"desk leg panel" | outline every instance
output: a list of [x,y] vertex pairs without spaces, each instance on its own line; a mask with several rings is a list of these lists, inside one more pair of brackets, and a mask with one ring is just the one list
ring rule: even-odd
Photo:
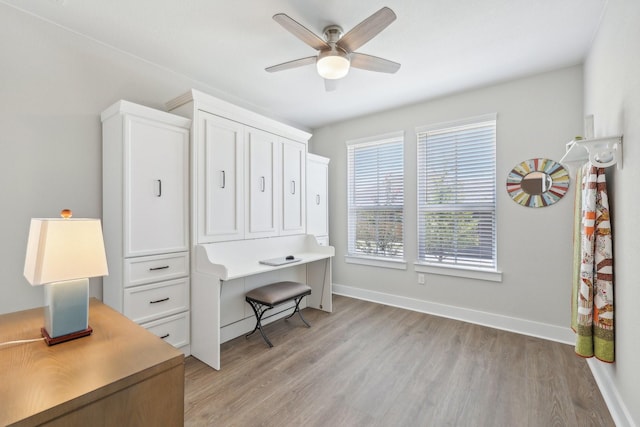
[[220,299],[221,283],[220,279],[216,276],[193,272],[191,286],[191,354],[198,359],[215,369],[220,370],[220,345],[221,341],[220,330],[221,326],[220,319]]
[[306,297],[308,307],[319,309],[328,312],[332,312],[332,283],[331,258],[307,263],[307,283],[312,289],[312,294]]

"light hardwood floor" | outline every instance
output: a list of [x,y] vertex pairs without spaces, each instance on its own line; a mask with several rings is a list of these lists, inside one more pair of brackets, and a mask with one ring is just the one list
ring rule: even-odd
[[275,347],[269,349],[257,332],[248,339],[241,337],[223,344],[221,354],[222,371],[215,371],[193,357],[186,358],[185,426],[519,426],[615,426],[585,361],[574,354],[571,346],[401,309],[334,295],[332,314],[310,309],[303,310],[304,317],[313,325],[310,329],[303,326],[297,315],[288,321],[280,320],[264,328]]

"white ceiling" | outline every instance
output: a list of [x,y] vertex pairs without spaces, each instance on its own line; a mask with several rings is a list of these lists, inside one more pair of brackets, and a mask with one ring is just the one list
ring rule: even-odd
[[[188,77],[210,88],[211,93],[231,101],[239,100],[259,111],[309,129],[346,119],[502,81],[581,63],[585,58],[608,0],[323,0],[0,0],[34,15]],[[397,74],[383,74],[354,69],[341,81],[336,92],[327,92],[313,65],[271,74],[264,71],[264,67],[315,54],[314,50],[283,29],[272,17],[276,13],[285,13],[320,36],[326,25],[338,24],[346,31],[385,5],[397,13],[397,20],[357,51],[402,63]]]

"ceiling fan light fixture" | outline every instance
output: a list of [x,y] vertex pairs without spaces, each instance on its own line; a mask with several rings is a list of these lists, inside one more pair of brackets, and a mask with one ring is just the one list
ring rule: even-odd
[[347,75],[351,67],[371,71],[386,73],[395,73],[400,68],[400,64],[375,56],[358,53],[357,49],[376,36],[397,18],[394,12],[386,6],[382,8],[358,24],[345,34],[339,25],[329,25],[323,29],[324,39],[320,37],[284,13],[275,14],[272,18],[293,35],[318,52],[316,56],[305,57],[275,65],[266,68],[266,72],[276,72],[313,64],[315,61],[318,74],[324,78],[325,90],[330,91],[335,90],[337,81]]
[[350,63],[349,57],[344,51],[338,50],[329,50],[320,53],[316,63],[318,74],[325,79],[333,80],[345,77],[349,73]]

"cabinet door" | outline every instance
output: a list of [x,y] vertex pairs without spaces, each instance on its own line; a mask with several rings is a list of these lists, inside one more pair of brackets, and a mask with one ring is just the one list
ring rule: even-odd
[[134,116],[125,116],[125,145],[124,236],[124,256],[127,257],[188,250],[188,172],[189,134],[186,129]]
[[280,144],[277,136],[257,129],[248,128],[245,135],[246,141],[247,174],[245,176],[247,183],[246,223],[247,221],[246,238],[268,237],[278,234],[278,212],[276,178],[277,169],[276,165]]
[[282,223],[280,234],[284,235],[291,234],[303,234],[305,231],[305,185],[306,145],[290,140],[282,139]]
[[307,181],[307,233],[317,236],[328,236],[328,159],[315,156],[309,155],[307,159],[307,173],[306,177]]
[[244,238],[244,194],[243,190],[244,182],[243,172],[244,150],[244,126],[238,123],[199,110],[198,135],[198,177],[197,181],[198,243],[202,243],[240,239]]

